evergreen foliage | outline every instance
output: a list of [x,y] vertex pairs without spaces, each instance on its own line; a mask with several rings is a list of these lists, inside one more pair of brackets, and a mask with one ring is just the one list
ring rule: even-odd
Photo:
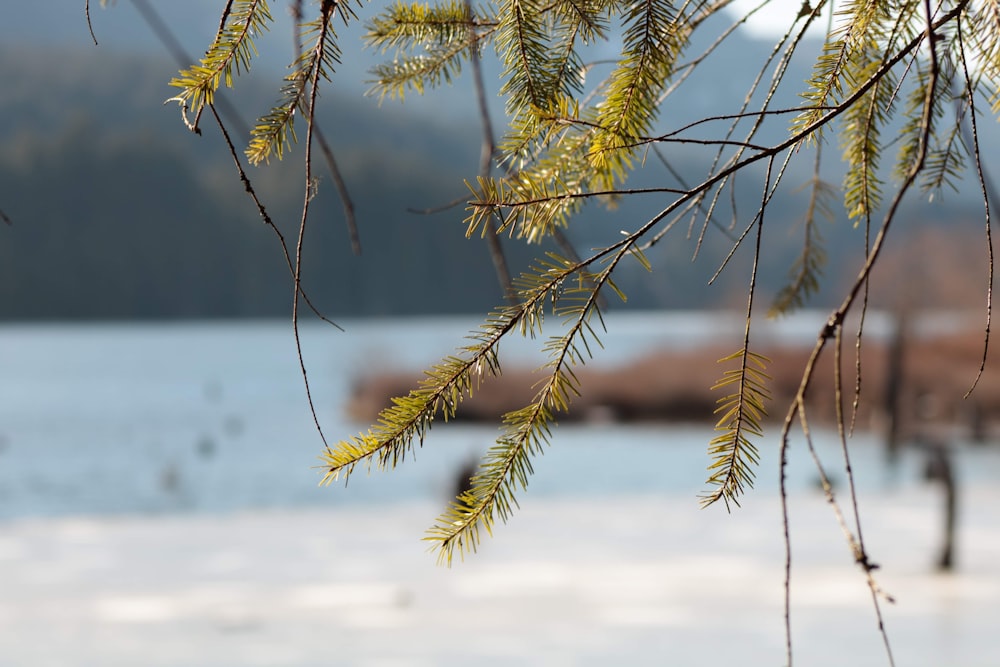
[[312,81],[319,77],[328,81],[340,56],[336,43],[331,36],[329,22],[321,18],[301,25],[306,44],[300,46],[300,55],[290,67],[292,72],[285,77],[286,84],[281,88],[281,101],[261,118],[252,130],[250,143],[245,152],[251,164],[267,162],[272,155],[280,159],[283,155],[285,147],[295,140],[294,119],[297,112],[307,111],[306,94]]
[[714,459],[709,468],[711,475],[708,482],[717,488],[713,491],[702,496],[703,504],[710,505],[722,499],[728,508],[730,502],[739,505],[739,498],[753,483],[755,466],[759,459],[758,449],[752,438],[763,437],[763,420],[766,415],[765,401],[770,398],[766,384],[769,378],[765,372],[767,358],[744,349],[722,359],[720,363],[739,360],[739,368],[726,371],[723,377],[712,389],[723,389],[735,385],[735,391],[719,399],[718,413],[722,413],[715,429],[721,433],[709,443],[709,453]]
[[[799,184],[789,177],[799,164],[820,163],[820,149],[835,131],[846,169],[841,196],[845,212],[865,234],[876,232],[859,261],[857,276],[822,330],[782,427],[780,450],[785,462],[790,429],[797,421],[808,439],[807,392],[824,349],[832,342],[839,350],[847,313],[863,309],[869,277],[904,199],[918,182],[933,190],[955,182],[969,162],[979,176],[988,231],[990,216],[975,130],[978,117],[1000,112],[1000,10],[995,0],[902,1],[850,0],[835,9],[830,1],[805,2],[747,89],[743,105],[691,123],[684,118],[685,82],[739,26],[720,12],[729,3],[595,0],[498,0],[477,5],[448,0],[435,4],[397,2],[367,21],[368,44],[391,54],[391,61],[374,69],[374,94],[401,99],[406,91],[424,92],[449,82],[492,47],[503,71],[499,87],[510,122],[501,141],[486,140],[492,167],[469,182],[467,233],[498,230],[531,244],[571,231],[575,214],[589,204],[608,206],[605,244],[581,258],[550,254],[537,261],[511,286],[516,302],[496,310],[456,354],[433,367],[418,387],[386,409],[368,432],[334,444],[325,451],[326,482],[349,476],[358,464],[391,469],[425,439],[435,420],[452,418],[465,398],[502,371],[499,344],[509,335],[542,336],[547,315],[562,329],[543,344],[550,360],[541,370],[535,398],[503,418],[503,431],[473,478],[471,490],[456,498],[427,535],[445,562],[476,548],[483,532],[508,519],[556,420],[583,388],[573,373],[600,342],[604,291],[619,292],[612,278],[626,257],[654,270],[644,251],[657,243],[684,243],[683,228],[699,241],[720,227],[732,229],[730,258],[741,252],[751,255],[744,347],[725,360],[739,363],[720,380],[719,435],[709,444],[711,490],[703,502],[735,503],[753,481],[769,396],[764,358],[753,351],[754,294],[771,200]],[[338,56],[329,23],[343,5],[323,0],[299,29],[316,37],[294,65],[281,101],[258,125],[248,153],[255,163],[283,153],[296,109],[313,119],[316,85],[329,76]],[[176,99],[200,115],[218,87],[250,67],[253,35],[267,26],[267,2],[228,2],[220,33],[200,63],[182,71],[172,83],[181,90]],[[818,284],[825,255],[818,220],[829,216],[831,188],[811,165],[813,193],[805,215],[803,253],[772,309],[779,314],[805,303]],[[832,25],[807,83],[783,81],[790,62],[805,54],[805,31],[826,18]],[[677,182],[669,169],[672,148],[701,150],[709,167],[695,184]],[[613,206],[624,198],[654,194],[662,204],[659,212],[640,220],[616,218]],[[735,204],[736,177],[755,179],[760,205],[745,211]],[[626,178],[637,170],[658,170],[663,188],[639,191],[625,188]],[[777,86],[800,86],[802,104],[794,110],[773,107]],[[777,124],[787,128],[784,139],[769,143],[763,130]],[[872,579],[861,541],[856,559]],[[696,39],[710,45],[699,55],[688,55]],[[610,47],[616,52],[610,67],[601,55]],[[895,151],[894,170],[885,165],[890,148]],[[728,224],[718,219],[731,198]]]
[[[774,49],[784,54],[771,68],[772,82],[765,100],[754,110],[750,100],[760,81],[753,82],[743,110],[663,132],[658,120],[681,94],[680,62],[695,30],[713,30],[724,40],[732,29],[719,29],[722,4],[645,2],[507,0],[479,5],[448,0],[435,4],[396,2],[368,20],[366,39],[371,46],[393,55],[391,61],[375,68],[373,94],[401,99],[407,90],[421,93],[452,81],[492,43],[504,70],[500,90],[511,122],[494,158],[502,173],[481,176],[471,185],[467,234],[482,232],[493,219],[509,234],[535,244],[572,225],[572,217],[591,199],[612,203],[631,192],[621,187],[630,172],[645,165],[645,154],[676,142],[706,146],[716,152],[712,167],[698,186],[663,188],[670,200],[661,213],[622,232],[624,237],[581,261],[551,256],[522,276],[516,287],[519,304],[496,312],[458,355],[431,370],[421,387],[389,408],[370,434],[339,443],[326,454],[330,477],[349,473],[359,461],[375,459],[381,467],[391,467],[414,441],[422,441],[436,414],[448,419],[485,376],[501,372],[496,346],[509,332],[540,334],[544,306],[570,321],[568,332],[547,343],[554,360],[536,398],[525,410],[508,415],[499,451],[485,463],[474,490],[451,510],[476,521],[445,521],[432,532],[445,545],[475,546],[475,523],[490,527],[493,503],[506,518],[512,482],[526,485],[527,460],[509,452],[536,452],[556,409],[567,409],[570,396],[579,390],[571,369],[584,360],[576,345],[598,340],[587,322],[598,313],[598,295],[623,257],[632,256],[649,265],[641,252],[685,216],[702,217],[704,229],[733,175],[760,160],[783,163],[765,187],[761,208],[748,218],[734,210],[732,224],[758,225],[792,162],[821,144],[832,120],[840,118],[839,141],[847,168],[842,194],[847,215],[868,225],[883,207],[887,176],[880,161],[888,144],[897,144],[895,197],[905,194],[907,177],[920,171],[925,187],[935,190],[955,182],[969,156],[979,159],[960,128],[967,117],[983,112],[975,100],[983,96],[996,108],[1000,50],[996,36],[1000,15],[994,3],[959,0],[942,4],[851,1],[838,8],[785,143],[765,146],[754,141],[762,125],[787,113],[768,102],[808,28],[831,10],[827,3],[806,4]],[[329,80],[341,55],[330,23],[336,14],[346,21],[355,17],[345,5],[326,0],[297,28],[305,38],[278,103],[256,125],[246,154],[254,164],[280,156],[293,138],[295,112],[312,113],[305,96],[322,80]],[[755,455],[748,436],[759,436],[766,386],[760,358],[748,349],[736,353],[745,363],[718,386],[734,385],[737,392],[722,399],[724,435],[712,443],[712,481],[734,480],[706,498],[730,500],[751,481]],[[266,29],[271,19],[267,1],[245,0],[228,2],[217,36],[199,63],[181,71],[171,83],[181,90],[175,99],[198,118],[218,88],[249,69],[254,51],[253,36]],[[803,252],[771,310],[778,314],[801,305],[816,290],[825,257],[817,219],[831,217],[830,188],[819,176],[818,165],[806,216]],[[586,61],[595,44],[616,43],[620,56],[602,79],[587,81],[603,65]],[[886,140],[885,131],[895,116],[905,120],[901,136]],[[715,139],[712,130],[721,120],[733,123],[724,139]],[[742,116],[753,120],[744,138],[736,135]],[[462,541],[446,527],[457,525],[469,533]],[[712,47],[685,67],[694,71]],[[707,215],[699,204],[711,197]]]
[[195,128],[205,106],[213,103],[216,90],[222,85],[233,87],[234,76],[249,71],[252,58],[257,53],[253,41],[254,36],[267,30],[272,19],[268,4],[265,0],[234,0],[227,4],[216,38],[199,62],[182,71],[169,83],[182,91],[173,99],[181,105],[185,112],[191,111],[196,119],[188,126]]

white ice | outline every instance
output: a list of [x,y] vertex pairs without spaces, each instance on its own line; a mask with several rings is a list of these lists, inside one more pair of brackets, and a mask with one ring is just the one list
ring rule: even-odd
[[[151,517],[22,519],[0,526],[0,665],[15,667],[403,665],[784,665],[784,554],[778,497],[758,492],[730,515],[720,507],[700,511],[694,498],[678,495],[613,496],[594,500],[523,497],[522,509],[474,554],[448,568],[438,566],[421,538],[440,508],[426,500],[379,507]],[[879,600],[897,665],[911,667],[1000,665],[1000,531],[997,492],[982,484],[964,493],[957,572],[941,575],[932,568],[939,530],[937,495],[932,487],[863,496],[864,535],[880,584],[896,603]],[[829,506],[816,494],[800,491],[791,498],[793,664],[815,666],[888,665],[865,580],[851,558]]]

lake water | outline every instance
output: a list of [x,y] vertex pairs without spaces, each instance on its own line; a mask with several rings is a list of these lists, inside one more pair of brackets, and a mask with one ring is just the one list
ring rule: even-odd
[[[331,506],[357,502],[383,502],[438,495],[461,464],[485,450],[496,436],[496,427],[438,426],[415,462],[392,473],[390,481],[356,475],[349,490],[318,488],[318,457],[323,445],[309,414],[289,324],[280,321],[164,324],[8,325],[0,330],[0,518],[40,515],[189,511],[227,511],[250,507]],[[711,436],[711,425],[684,428],[590,426],[559,429],[531,487],[539,494],[639,491],[699,491],[705,465],[704,444]],[[344,322],[345,333],[317,323],[302,327],[302,339],[311,388],[324,434],[334,442],[368,426],[347,421],[342,410],[352,379],[372,370],[422,369],[454,350],[477,323],[474,319],[440,319]],[[728,315],[616,315],[593,364],[615,365],[662,345],[677,346],[739,336],[741,318]],[[807,314],[762,334],[799,341],[811,339],[821,319]],[[514,338],[501,349],[511,365],[541,364],[540,342]],[[632,461],[652,457],[656,464],[635,466]],[[621,453],[607,457],[609,442]]]
[[[623,655],[633,664],[714,664],[724,655],[748,665],[781,664],[783,658],[780,592],[782,560],[773,437],[765,441],[757,489],[734,515],[697,509],[713,425],[575,425],[557,429],[513,521],[454,577],[434,567],[418,539],[447,499],[456,469],[492,444],[496,426],[437,426],[413,460],[393,472],[354,475],[349,486],[318,487],[321,442],[308,411],[290,326],[282,321],[164,324],[10,325],[0,327],[0,564],[7,603],[0,603],[0,665],[179,665],[451,664],[475,658],[481,664],[612,664]],[[995,625],[1000,616],[999,457],[995,448],[962,446],[957,461],[963,488],[959,572],[944,580],[930,569],[940,528],[940,494],[920,481],[921,457],[910,453],[896,470],[884,467],[877,440],[862,434],[852,444],[873,551],[903,604],[889,612],[896,629],[898,665],[1000,665]],[[797,441],[791,463],[799,611],[797,637],[804,665],[887,664],[878,644],[860,576],[850,562],[832,515],[814,490],[815,473]],[[455,349],[475,319],[343,321],[345,332],[310,323],[301,338],[322,429],[332,441],[368,426],[347,421],[341,409],[353,378],[374,369],[422,368]],[[654,348],[739,335],[739,316],[615,315],[594,364],[614,365]],[[761,334],[791,341],[812,340],[823,318],[806,313]],[[538,341],[516,340],[504,347],[505,360],[516,365],[539,362]],[[340,633],[341,660],[323,660],[327,633]],[[835,440],[828,433],[816,438],[836,477]],[[399,633],[402,649],[381,645],[378,629]],[[448,624],[465,626],[464,640],[449,641]],[[232,632],[263,650],[234,649]],[[342,527],[333,534],[313,534],[316,522]],[[462,607],[493,621],[473,626]],[[725,646],[713,646],[717,632],[735,638]],[[205,562],[229,564],[207,575]],[[293,550],[273,554],[273,539]],[[161,647],[155,661],[140,646]],[[347,558],[358,570],[341,569]]]

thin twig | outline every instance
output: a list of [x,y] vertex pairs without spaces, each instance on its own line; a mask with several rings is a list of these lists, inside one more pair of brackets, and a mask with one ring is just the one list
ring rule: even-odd
[[[855,558],[866,573],[867,583],[872,594],[878,629],[888,656],[890,665],[894,664],[891,648],[879,602],[879,595],[883,596],[889,603],[894,602],[893,598],[882,590],[874,579],[873,572],[877,567],[870,559],[864,542],[859,502],[857,496],[856,482],[853,471],[845,428],[845,418],[843,410],[843,382],[841,361],[843,344],[843,327],[839,327],[836,333],[834,371],[836,420],[843,458],[854,522],[854,536],[844,521],[843,515],[836,503],[832,487],[820,467],[823,488],[828,500],[834,508],[835,513],[848,542],[854,551]],[[820,468],[818,456],[814,453],[814,459]]]
[[[785,49],[784,53],[778,62],[769,88],[761,105],[761,111],[750,114],[756,118],[746,135],[748,140],[755,136],[767,115],[773,115],[767,108],[771,102],[796,49],[803,38],[810,24],[818,14],[825,0],[818,4],[805,23]],[[770,64],[795,31],[795,25],[801,17],[800,15],[776,44],[755,77],[742,102],[738,116],[744,115]],[[725,184],[729,182],[731,199],[735,199],[735,186],[727,176],[719,185],[708,207],[708,212],[699,232],[694,254],[697,257],[707,232],[708,220],[711,219]],[[709,171],[714,172],[724,156],[721,145],[714,158]],[[726,140],[734,135],[739,123],[735,116],[725,135]],[[728,162],[736,162],[742,157],[744,149],[740,147]],[[699,206],[709,193],[706,191],[699,196]],[[747,17],[762,7],[763,3],[749,13]],[[735,200],[732,204],[735,213]],[[780,114],[786,110],[778,110]]]
[[[483,75],[475,25],[473,24],[474,10],[472,0],[465,0],[465,10],[470,20],[467,37],[470,63],[482,134],[480,161],[478,173],[481,179],[488,179],[492,169],[493,160],[496,152],[495,137],[491,120]],[[499,238],[499,222],[496,217],[491,215],[486,223],[485,236],[492,263],[505,298],[512,306],[518,303],[517,293],[514,289],[504,250]]]
[[[317,141],[323,154],[341,202],[353,254],[357,256],[361,256],[362,250],[353,200],[336,160],[333,151],[315,118],[312,118],[312,127]],[[303,5],[302,0],[295,0],[290,6],[293,22],[293,37],[296,63],[301,53],[301,40],[300,27],[303,21]]]
[[[672,176],[681,186],[685,191],[690,190],[690,187],[681,173],[676,170],[663,153],[658,146],[653,145],[653,153]],[[731,241],[735,242],[736,238],[733,234],[731,230],[726,227],[716,220],[714,216],[710,216],[704,206],[702,201],[696,202],[697,207],[705,216],[708,221],[720,232]]]
[[[290,275],[294,275],[294,265],[284,236],[267,211],[252,185],[241,163],[238,153],[227,129],[218,111],[213,104],[208,106],[212,113],[220,130],[245,190],[255,205],[264,224],[271,229],[278,239]],[[342,327],[324,315],[313,303],[305,290],[300,285],[300,292],[301,296],[312,312],[322,321],[342,331]]]
[[90,7],[90,0],[85,0],[85,17],[89,32],[95,46],[99,46],[94,30],[91,18]]
[[957,119],[963,134],[971,144],[985,211],[985,232],[988,257],[988,280],[986,300],[986,320],[981,363],[973,383],[964,396],[967,400],[977,386],[985,371],[990,340],[992,313],[992,301],[994,277],[994,251],[991,227],[991,202],[996,203],[1000,202],[996,191],[983,165],[979,141],[975,107],[974,92],[969,73],[961,27],[961,17],[958,18],[957,36],[968,97],[968,126],[963,121],[964,116]]
[[449,210],[461,205],[468,203],[468,196],[462,196],[439,206],[420,209],[408,207],[405,210],[409,213],[420,215],[431,215]]
[[307,132],[304,151],[305,153],[304,196],[295,251],[292,321],[296,350],[308,403],[315,427],[326,449],[330,448],[320,424],[312,395],[301,343],[298,306],[301,287],[304,241],[311,201],[315,193],[312,172],[312,149],[315,113],[323,49],[328,35],[329,25],[336,4],[336,0],[324,0],[321,7],[322,19],[322,27],[316,43],[313,69],[306,117],[307,123]]
[[[913,185],[926,162],[931,124],[931,116],[938,75],[934,30],[944,22],[953,20],[967,4],[963,2],[937,21],[933,21],[928,0],[924,0],[927,14],[927,31],[911,40],[908,48],[914,48],[926,38],[929,42],[931,57],[931,65],[924,104],[921,131],[916,158],[899,187],[883,219],[882,225],[863,266],[840,306],[833,312],[820,333],[802,376],[799,388],[786,416],[781,432],[779,485],[782,502],[783,519],[785,523],[786,559],[785,601],[786,607],[786,630],[790,634],[790,592],[791,552],[788,525],[788,507],[786,470],[789,439],[792,423],[804,410],[806,393],[814,377],[816,363],[829,340],[834,337],[842,325],[848,312],[866,283],[879,256],[892,223],[895,219],[903,199]],[[880,631],[883,635],[891,665],[893,660],[881,615],[877,589],[869,578]],[[866,576],[870,576],[871,564],[863,560],[858,562],[866,571]],[[899,61],[909,49],[905,49],[891,59],[894,63]],[[791,667],[791,651],[789,634],[788,663]]]
[[362,250],[353,200],[350,196],[349,190],[336,161],[334,154],[323,133],[318,125],[314,125],[315,137],[323,154],[335,186],[342,203],[345,221],[347,227],[353,254],[357,256],[362,255]]
[[[862,295],[862,301],[859,311],[858,323],[856,332],[855,347],[854,388],[850,428],[849,433],[853,436],[857,422],[860,406],[863,382],[862,361],[864,334],[867,318],[870,296],[870,281],[866,281]],[[870,228],[866,223],[864,247],[867,254],[870,243],[869,234]]]

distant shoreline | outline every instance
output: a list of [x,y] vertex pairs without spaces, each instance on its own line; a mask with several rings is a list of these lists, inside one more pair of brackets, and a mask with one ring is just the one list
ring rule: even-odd
[[[714,423],[717,402],[726,392],[711,389],[727,370],[736,368],[736,362],[716,363],[735,349],[715,343],[702,346],[655,350],[633,360],[611,368],[583,367],[576,370],[581,386],[581,396],[574,397],[570,412],[555,415],[559,422],[601,422],[620,423],[665,422]],[[929,425],[948,425],[965,431],[971,439],[980,439],[1000,427],[1000,351],[991,344],[985,372],[970,397],[963,398],[973,384],[983,356],[983,333],[965,330],[916,336],[903,340],[901,352],[901,374],[896,379],[899,395],[899,416],[906,436]],[[504,413],[523,407],[531,400],[544,373],[524,366],[505,368],[502,376],[485,379],[482,386],[462,402],[454,421],[473,422],[498,422]],[[857,428],[878,431],[886,420],[892,340],[865,340],[861,347],[861,388],[854,421]],[[345,409],[348,417],[361,422],[372,422],[393,397],[404,396],[422,380],[423,373],[381,369],[356,377]],[[810,345],[765,345],[753,350],[770,358],[767,370],[772,399],[768,405],[770,420],[782,421],[798,388]],[[833,366],[836,348],[832,339],[821,358],[807,395],[808,418],[824,425],[832,424],[836,416]],[[841,352],[843,408],[849,420],[854,402],[857,350],[853,337],[845,341]]]

